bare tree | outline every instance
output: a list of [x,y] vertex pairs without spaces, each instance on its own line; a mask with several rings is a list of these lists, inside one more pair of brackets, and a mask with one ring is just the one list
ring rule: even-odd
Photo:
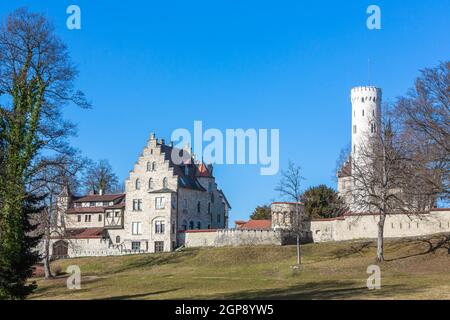
[[402,123],[405,136],[410,139],[415,147],[415,157],[422,162],[427,162],[429,166],[433,168],[433,172],[439,175],[439,178],[426,176],[427,172],[417,172],[426,174],[419,177],[434,186],[435,190],[442,200],[448,202],[450,193],[449,187],[450,171],[450,61],[446,61],[433,68],[422,70],[420,76],[416,79],[414,88],[410,89],[407,95],[398,99],[395,106],[396,115]]
[[92,163],[87,170],[84,179],[84,183],[88,191],[95,194],[104,193],[110,193],[117,192],[119,189],[118,179],[111,166],[107,160],[101,160],[96,163]]
[[432,186],[420,178],[419,172],[428,171],[429,175],[434,173],[415,157],[409,141],[405,140],[399,126],[395,125],[388,114],[381,121],[381,125],[376,134],[366,139],[367,143],[359,146],[352,158],[352,166],[351,175],[353,180],[351,209],[356,214],[374,213],[378,215],[377,260],[384,261],[384,226],[387,215],[402,213],[410,215],[418,215],[430,209],[434,201],[431,190]]
[[281,175],[281,179],[278,185],[275,190],[279,192],[281,196],[295,203],[295,216],[292,223],[289,228],[289,233],[295,236],[296,240],[297,252],[297,265],[301,264],[300,240],[304,230],[302,226],[303,218],[301,214],[300,205],[299,201],[300,201],[302,195],[301,188],[301,181],[304,179],[301,175],[301,168],[290,161],[289,162],[287,171],[282,171]]
[[53,158],[40,158],[36,167],[38,169],[31,182],[29,187],[34,193],[43,195],[45,203],[45,208],[41,213],[35,216],[35,220],[40,225],[38,229],[43,236],[43,255],[45,275],[46,279],[52,277],[50,266],[50,243],[53,238],[65,239],[65,226],[64,221],[57,221],[58,218],[63,219],[58,216],[57,207],[57,197],[64,190],[68,192],[76,192],[80,186],[80,175],[87,165],[88,160],[79,156],[78,151],[72,149]]

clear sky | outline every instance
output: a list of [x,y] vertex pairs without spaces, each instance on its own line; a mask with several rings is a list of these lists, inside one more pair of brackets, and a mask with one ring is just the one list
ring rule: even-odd
[[[333,178],[335,165],[340,150],[351,139],[351,108],[349,96],[351,87],[370,84],[382,87],[385,101],[391,101],[406,92],[421,68],[434,66],[440,61],[450,59],[450,0],[418,1],[320,1],[223,1],[197,1],[173,0],[169,1],[16,0],[0,2],[0,17],[21,6],[47,14],[54,22],[57,32],[67,44],[80,72],[76,85],[84,91],[93,105],[92,110],[66,109],[66,116],[78,124],[78,136],[71,141],[91,159],[108,159],[121,180],[125,180],[152,131],[168,141],[173,130],[179,128],[193,129],[193,120],[202,120],[204,128],[280,128],[280,162],[283,169],[290,159],[303,168],[304,188],[322,183],[335,187]],[[216,177],[232,205],[231,220],[248,218],[254,207],[280,198],[274,190],[280,176],[260,176],[258,166],[220,165],[215,168]],[[371,3],[381,7],[382,30],[368,30],[366,26],[366,9]],[[66,8],[73,3],[81,7],[81,30],[67,30],[66,25]],[[368,74],[368,58],[371,62],[370,80]]]

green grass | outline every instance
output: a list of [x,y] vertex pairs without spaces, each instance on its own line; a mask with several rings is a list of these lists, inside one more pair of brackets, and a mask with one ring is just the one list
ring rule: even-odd
[[300,270],[294,270],[290,267],[295,263],[295,246],[234,247],[190,249],[173,253],[136,255],[128,256],[67,259],[54,262],[52,268],[61,267],[64,272],[69,265],[79,265],[82,273],[81,290],[67,290],[66,285],[67,274],[51,280],[38,279],[38,290],[29,298],[36,299],[244,299],[439,299],[450,299],[450,257],[448,253],[450,234],[418,239],[387,240],[385,254],[387,261],[380,264],[383,287],[379,290],[368,290],[366,286],[368,265],[375,264],[375,241],[356,241],[302,245],[302,266]]

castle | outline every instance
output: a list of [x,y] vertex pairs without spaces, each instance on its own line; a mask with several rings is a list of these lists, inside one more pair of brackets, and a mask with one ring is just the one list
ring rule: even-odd
[[219,189],[213,174],[213,167],[193,158],[180,164],[175,164],[172,160],[172,152],[193,154],[189,146],[182,150],[175,149],[172,144],[167,145],[163,139],[157,140],[154,134],[152,134],[125,182],[125,194],[102,194],[77,197],[71,194],[67,187],[57,198],[57,224],[65,229],[64,239],[54,239],[52,246],[52,256],[101,255],[172,251],[183,244],[179,234],[186,230],[225,229],[228,223],[229,211],[231,207],[223,191]]
[[[240,222],[232,229],[228,229],[228,220],[230,205],[223,191],[219,189],[214,177],[212,165],[206,165],[192,156],[185,163],[175,164],[172,160],[172,152],[186,152],[191,155],[190,148],[179,150],[152,135],[126,181],[124,194],[74,196],[66,189],[58,196],[57,222],[66,231],[63,237],[53,239],[51,245],[51,256],[58,257],[116,255],[134,253],[168,252],[183,246],[188,247],[271,244],[281,245],[287,242],[286,235],[294,224],[301,227],[302,242],[316,242],[376,238],[378,215],[370,213],[355,213],[358,209],[354,202],[352,171],[352,163],[359,161],[358,150],[380,129],[382,89],[374,87],[356,87],[351,90],[352,114],[352,148],[350,158],[338,172],[338,192],[350,209],[346,214],[330,219],[309,220],[305,217],[303,203],[274,202],[271,206],[272,220]],[[417,216],[402,214],[389,215],[385,223],[385,237],[420,236],[450,231],[450,209],[431,209],[428,213]]]

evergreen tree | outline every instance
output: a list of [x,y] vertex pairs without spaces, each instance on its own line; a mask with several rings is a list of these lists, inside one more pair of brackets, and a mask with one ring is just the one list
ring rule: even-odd
[[[37,224],[33,224],[33,215],[40,213],[43,208],[40,204],[44,197],[36,197],[32,195],[27,195],[23,202],[22,214],[18,217],[11,217],[11,220],[18,219],[17,224],[13,223],[7,224],[13,226],[10,232],[2,232],[1,236],[0,257],[0,298],[19,299],[23,299],[33,291],[36,287],[35,282],[27,284],[27,280],[32,274],[32,266],[41,260],[39,254],[36,248],[42,236],[36,233]],[[8,219],[6,216],[2,219]]]

